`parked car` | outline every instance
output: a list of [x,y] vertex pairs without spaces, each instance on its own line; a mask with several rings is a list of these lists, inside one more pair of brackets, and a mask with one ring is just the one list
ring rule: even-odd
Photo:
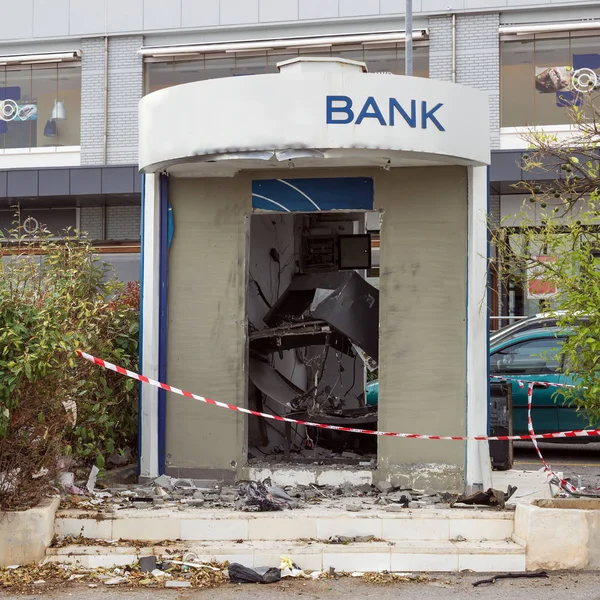
[[[565,315],[565,311],[554,311],[556,312],[539,313],[532,317],[525,319],[521,319],[511,325],[502,328],[495,332],[491,333],[490,338],[490,346],[494,346],[504,341],[518,336],[526,332],[536,330],[540,330],[557,327],[559,319]],[[582,316],[577,320],[585,322],[588,317]]]
[[[502,377],[522,379],[520,380],[568,384],[573,382],[572,376],[566,376],[558,354],[570,332],[554,327],[548,327],[524,332],[519,335],[510,335],[490,347],[490,374]],[[562,431],[584,429],[589,426],[585,416],[567,403],[558,388],[537,386],[533,390],[532,422],[536,433],[550,433]],[[513,414],[513,431],[515,435],[528,434],[527,419],[527,386],[521,388],[517,382],[512,382]],[[378,401],[378,381],[373,381],[366,385],[366,400],[368,405],[376,405]],[[594,438],[578,438],[579,442],[597,440]]]

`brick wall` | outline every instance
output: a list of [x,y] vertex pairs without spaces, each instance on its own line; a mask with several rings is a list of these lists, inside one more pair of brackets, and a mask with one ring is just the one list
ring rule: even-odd
[[[82,207],[80,210],[80,230],[88,234],[89,239],[94,240],[128,241],[133,240],[140,240],[141,236],[141,206],[131,205],[133,206]],[[105,238],[103,230],[105,226],[106,232]]]
[[102,164],[103,160],[104,89],[104,42],[102,38],[82,39],[82,96],[81,119],[81,162],[85,165],[93,165]]
[[[499,148],[500,72],[499,39],[499,13],[491,14],[456,16],[456,82],[489,93],[491,148]],[[430,78],[452,81],[452,19],[449,15],[442,17],[433,17],[429,20],[430,36]]]
[[82,110],[81,159],[83,165],[114,164],[131,164],[137,162],[138,152],[138,117],[137,108],[143,92],[143,61],[138,52],[143,42],[143,36],[121,36],[109,38],[108,46],[108,111],[107,156],[104,162],[104,76],[105,62],[103,38],[91,38],[82,40]]
[[108,240],[140,240],[141,236],[141,206],[108,206],[106,210],[106,236]]
[[86,233],[91,240],[101,240],[103,237],[103,207],[82,207],[80,210],[80,230]]
[[500,207],[500,195],[490,195],[490,214],[491,224],[498,226],[500,225],[501,216]]
[[136,164],[138,159],[138,103],[143,94],[143,59],[137,52],[143,44],[143,36],[125,36],[110,38],[109,43],[109,117],[108,140],[108,164]]

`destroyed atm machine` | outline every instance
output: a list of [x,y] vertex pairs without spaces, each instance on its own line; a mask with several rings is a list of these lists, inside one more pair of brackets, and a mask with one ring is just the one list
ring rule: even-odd
[[[376,368],[379,354],[379,292],[354,270],[297,275],[263,320],[269,327],[250,333],[250,379],[257,389],[291,411],[287,416],[319,423],[368,429],[377,427],[377,407],[367,407],[363,392],[361,406],[345,408],[340,398],[331,391],[319,394],[319,383],[324,369],[317,369],[308,390],[301,390],[269,364],[269,355],[296,348],[321,347],[325,356],[330,348],[352,357],[360,357],[370,370]],[[286,439],[286,458],[289,458],[290,427],[288,423]],[[365,238],[370,245],[370,236],[360,236]]]

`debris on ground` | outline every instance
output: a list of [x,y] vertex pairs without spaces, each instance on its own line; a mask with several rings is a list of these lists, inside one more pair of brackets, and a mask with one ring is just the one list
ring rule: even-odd
[[515,492],[517,488],[513,486],[509,486],[507,492],[505,492],[491,488],[486,491],[479,491],[467,496],[459,496],[451,505],[461,504],[468,505],[490,506],[504,509],[508,500]]
[[237,563],[231,563],[228,568],[229,578],[232,583],[261,583],[265,584],[277,582],[281,580],[281,571],[279,568],[271,567],[267,567],[249,568]]
[[363,573],[362,576],[364,581],[371,584],[378,584],[383,585],[388,584],[405,582],[424,583],[429,581],[428,576],[409,573],[398,573],[382,572],[380,573]]
[[528,578],[532,579],[543,578],[548,578],[548,574],[544,571],[536,571],[538,572],[512,573],[498,574],[488,579],[480,580],[473,582],[472,586],[476,587],[487,584],[494,584],[499,579],[505,579]]
[[456,508],[470,504],[477,504],[503,507],[514,490],[510,488],[502,500],[502,491],[480,492],[472,497],[462,497],[429,489],[417,490],[404,486],[395,485],[389,481],[356,485],[348,483],[327,486],[314,484],[277,486],[268,479],[261,481],[246,481],[233,485],[214,480],[184,479],[163,475],[147,483],[140,484],[110,483],[94,468],[81,479],[75,480],[73,472],[62,473],[60,481],[63,493],[60,510],[94,511],[101,518],[106,518],[117,511],[128,509],[150,511],[170,508],[187,511],[223,509],[254,512],[304,509],[312,505],[341,508],[351,513],[372,510],[384,510],[388,512],[399,512],[428,509],[447,509],[456,504]]
[[85,491],[74,484],[74,479],[75,475],[71,472],[64,472],[60,474],[59,481],[60,484],[65,493],[72,495],[85,495]]
[[380,541],[372,535],[356,536],[349,536],[335,535],[325,540],[325,543],[334,544],[342,544],[344,545],[352,543],[368,543],[374,541]]
[[282,490],[278,488],[269,487],[269,479],[262,482],[245,482],[240,485],[240,498],[236,503],[236,509],[249,512],[279,511],[285,508],[292,508],[291,504],[297,504],[294,500]]
[[141,560],[129,566],[114,568],[86,568],[74,565],[61,564],[52,562],[41,565],[19,566],[14,565],[10,568],[0,569],[0,589],[7,588],[14,592],[25,590],[30,586],[53,588],[59,584],[74,583],[88,583],[90,587],[95,587],[99,584],[109,586],[148,587],[180,587],[211,588],[228,582],[227,565],[214,563],[202,564],[197,561],[183,561],[183,555],[173,557],[144,557],[146,569],[154,561],[156,567],[150,572],[141,568]]

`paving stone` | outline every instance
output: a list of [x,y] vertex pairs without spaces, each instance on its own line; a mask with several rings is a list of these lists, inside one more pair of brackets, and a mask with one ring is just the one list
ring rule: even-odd
[[165,583],[165,587],[168,588],[184,588],[191,587],[191,582],[187,581],[179,581],[175,580],[177,581],[168,581]]

